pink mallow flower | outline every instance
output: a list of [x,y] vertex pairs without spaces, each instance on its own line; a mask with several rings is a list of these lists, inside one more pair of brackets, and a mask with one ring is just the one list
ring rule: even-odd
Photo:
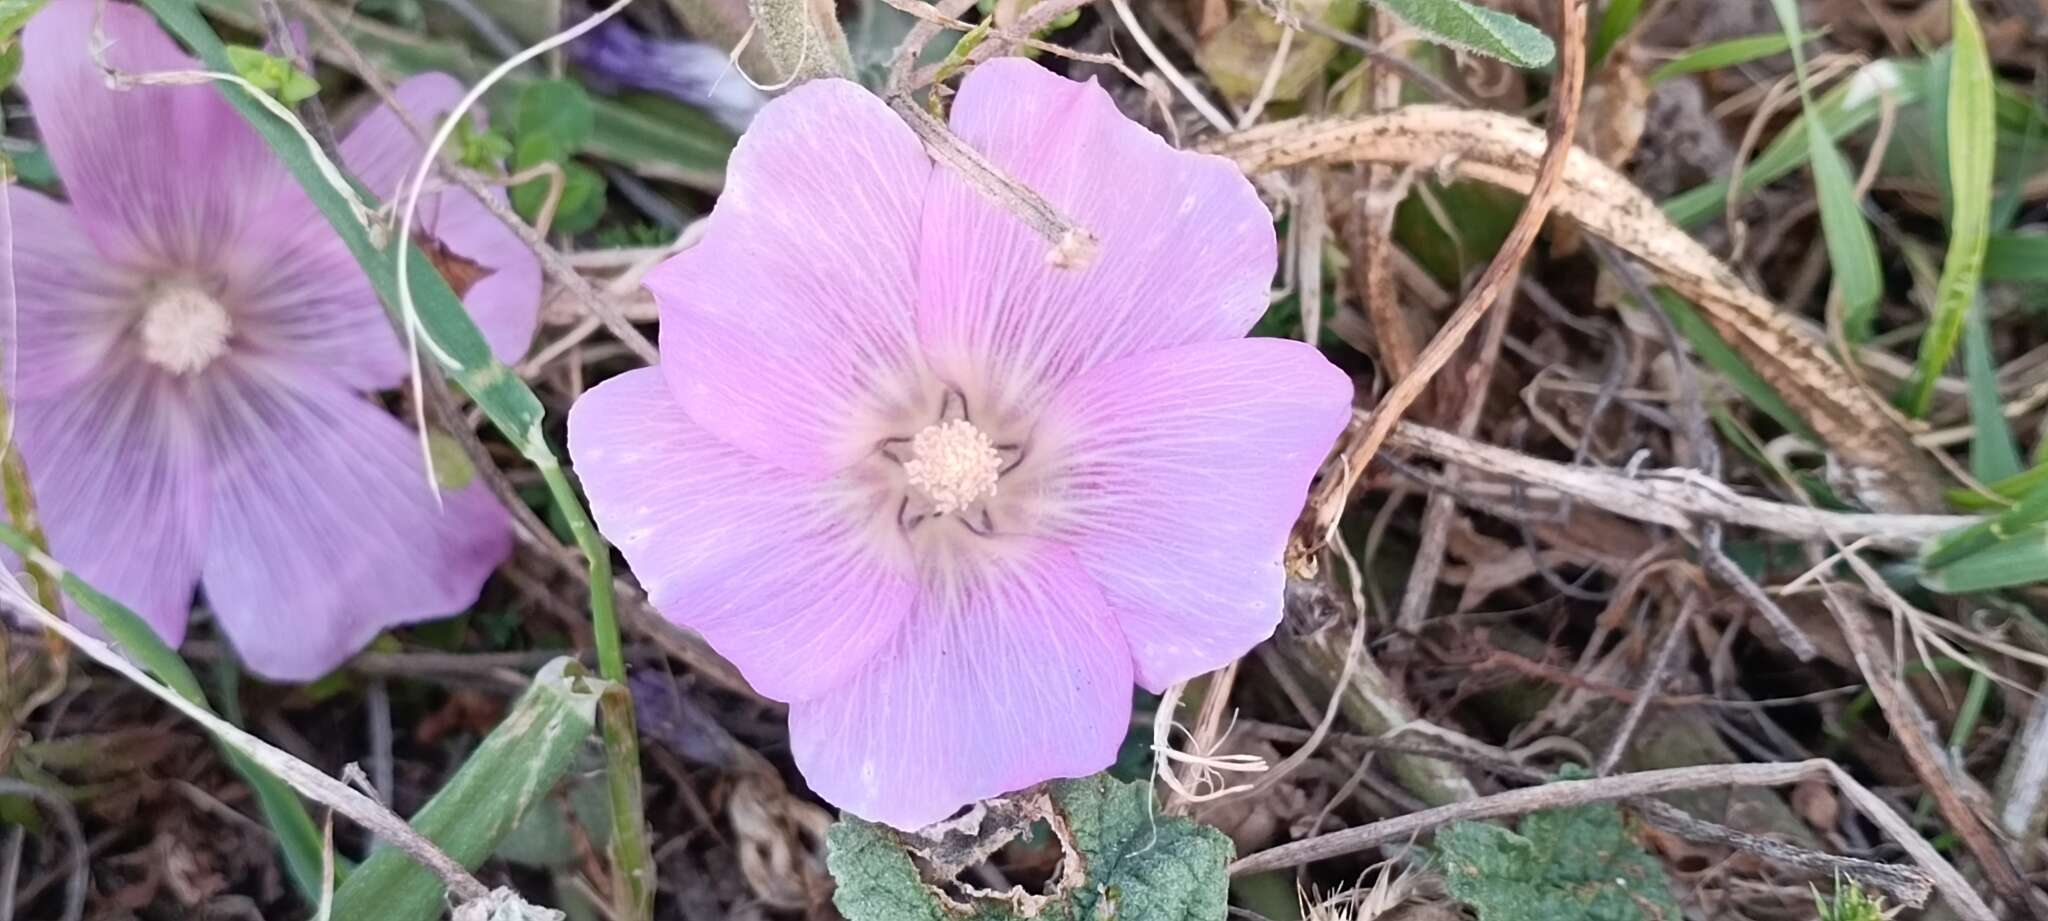
[[[21,83],[69,202],[14,189],[18,315],[14,329],[0,322],[17,422],[13,436],[24,456],[54,557],[147,620],[168,643],[181,642],[198,584],[214,616],[252,671],[276,680],[307,680],[328,671],[389,626],[461,612],[511,547],[508,518],[482,485],[444,491],[438,505],[413,431],[365,395],[402,383],[407,357],[368,281],[331,228],[279,162],[212,85],[111,91],[88,54],[93,0],[58,0],[28,23]],[[541,278],[532,255],[476,201],[455,190],[422,202],[422,223],[473,281],[465,302],[498,353],[522,354],[536,322]],[[372,111],[341,144],[342,158],[372,190],[389,195],[423,148],[391,110]],[[108,5],[103,20],[111,66],[130,73],[198,68],[135,6]],[[454,79],[434,74],[406,81],[396,93],[413,120],[429,129],[462,95]]]
[[662,366],[616,376],[581,397],[570,414],[569,446],[601,527],[618,544],[659,610],[703,634],[765,696],[788,702],[794,758],[815,791],[848,812],[909,829],[942,819],[967,802],[1110,766],[1128,727],[1133,682],[1156,691],[1232,661],[1271,633],[1282,612],[1282,547],[1313,475],[1348,418],[1351,383],[1307,344],[1243,336],[1265,309],[1277,252],[1270,216],[1246,181],[1223,159],[1176,151],[1119,113],[1104,91],[1011,58],[976,68],[952,104],[953,131],[1099,237],[1097,258],[1080,271],[1049,265],[1047,241],[927,156],[916,137],[880,100],[847,81],[814,81],[765,106],[739,144],[704,240],[649,276],[662,316]]

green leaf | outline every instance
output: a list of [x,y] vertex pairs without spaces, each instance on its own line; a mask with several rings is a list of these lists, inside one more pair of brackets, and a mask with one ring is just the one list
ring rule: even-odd
[[[454,860],[472,871],[491,855],[531,808],[548,798],[594,727],[599,696],[624,690],[588,675],[577,662],[564,656],[544,666],[507,715],[442,788],[409,822]],[[332,917],[337,921],[433,921],[445,911],[445,888],[438,878],[399,849],[381,843],[334,894]]]
[[1905,408],[1912,416],[1924,416],[1931,409],[1938,379],[1953,357],[1977,296],[1990,233],[1990,214],[1996,147],[1993,77],[1982,33],[1969,1],[1959,0],[1951,4],[1953,40],[1947,102],[1947,150],[1949,199],[1951,203],[1950,238],[1932,315],[1919,347],[1914,376],[1907,389]]
[[[628,167],[644,177],[675,182],[698,190],[715,191],[722,185],[724,165],[735,141],[731,132],[702,111],[664,98],[632,96],[592,99],[595,126],[581,153]],[[444,72],[468,83],[484,76],[494,62],[483,61],[457,40],[431,38],[366,16],[354,15],[340,4],[320,4],[360,58],[336,55],[324,62],[349,69],[365,61],[388,81],[430,71]],[[244,31],[261,33],[264,27],[256,0],[197,0],[210,16]],[[494,106],[511,107],[519,90],[535,80],[525,70],[507,78],[486,96]]]
[[[1790,47],[1790,38],[1781,32],[1737,37],[1695,47],[1661,66],[1651,73],[1648,82],[1655,84],[1682,76],[1736,66],[1787,52]],[[1826,29],[1807,31],[1797,39],[1802,46],[1826,35]]]
[[1463,0],[1370,0],[1375,6],[1389,12],[1439,43],[1500,59],[1518,67],[1535,68],[1549,65],[1555,56],[1555,44],[1542,31],[1508,14],[1474,5]]
[[1964,351],[1972,434],[1970,457],[1972,476],[1981,482],[1992,483],[2020,475],[2024,468],[2018,447],[1999,396],[1986,319],[1979,310],[1970,310],[1965,322]]
[[2007,231],[1992,234],[1988,239],[1984,262],[1982,268],[1982,280],[1988,282],[2048,282],[2048,233],[2024,231]]
[[1672,898],[1662,865],[1629,836],[1617,808],[1607,804],[1534,813],[1521,820],[1519,833],[1486,823],[1459,821],[1436,835],[1436,856],[1448,890],[1455,899],[1475,909],[1481,921],[1676,921],[1683,916]]
[[[546,163],[555,163],[563,170],[562,189],[549,232],[573,235],[587,230],[602,218],[606,184],[601,174],[572,160],[556,136],[547,132],[521,136],[512,161],[513,172],[519,172]],[[510,197],[516,211],[530,223],[537,220],[551,190],[553,181],[549,176],[539,176],[513,188]]]
[[565,80],[547,80],[529,83],[520,92],[513,131],[522,139],[542,135],[552,137],[569,153],[578,152],[588,142],[595,129],[595,115],[589,96],[579,84]]
[[1932,591],[1947,594],[1963,594],[2031,584],[2048,580],[2048,527],[2038,527],[2003,539],[1983,549],[1941,566],[1923,566],[1919,579],[1921,585]]
[[[20,42],[8,39],[0,42],[0,61],[0,90],[12,85],[19,73],[23,62],[23,48]],[[0,177],[6,176],[8,171],[0,170]]]
[[0,0],[0,39],[11,38],[23,28],[31,17],[47,5],[48,0]]
[[1028,917],[1048,921],[1211,921],[1225,916],[1228,889],[1225,868],[1233,852],[1230,840],[1215,829],[1181,818],[1158,816],[1152,813],[1149,784],[1120,782],[1103,775],[1051,784],[1051,816],[1057,834],[1079,852],[1082,880],[1055,879],[1049,886],[1046,904],[1027,915],[1008,899],[980,896],[964,902],[927,884],[895,831],[849,816],[833,826],[828,835],[828,867],[838,884],[833,903],[849,921],[1009,921]]
[[319,93],[319,85],[314,79],[283,58],[252,47],[231,44],[226,49],[226,56],[235,73],[288,106],[293,106]]

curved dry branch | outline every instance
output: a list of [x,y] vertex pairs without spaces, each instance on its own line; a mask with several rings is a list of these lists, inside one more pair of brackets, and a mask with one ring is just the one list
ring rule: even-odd
[[[1826,351],[1822,342],[1742,281],[1703,246],[1666,218],[1655,202],[1621,174],[1576,148],[1567,162],[1555,209],[1644,262],[1671,289],[1697,304],[1706,320],[1804,419],[1845,468],[1851,490],[1871,508],[1883,511],[1927,511],[1942,506],[1939,473],[1885,401],[1859,385]],[[1403,164],[1484,182],[1526,194],[1533,188],[1546,145],[1543,133],[1523,119],[1498,113],[1419,104],[1382,114],[1349,119],[1279,122],[1227,137],[1209,147],[1253,175],[1308,164],[1354,162]]]

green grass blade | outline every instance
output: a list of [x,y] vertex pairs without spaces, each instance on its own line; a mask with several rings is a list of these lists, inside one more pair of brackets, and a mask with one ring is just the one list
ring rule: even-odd
[[1796,0],[1772,0],[1788,51],[1792,57],[1802,105],[1809,162],[1818,199],[1822,228],[1833,277],[1835,291],[1842,301],[1847,335],[1856,342],[1869,338],[1876,308],[1884,290],[1875,242],[1856,195],[1852,170],[1836,145],[1835,138],[1814,115],[1815,103],[1808,87],[1808,75]]
[[1987,282],[2016,282],[2039,283],[2048,282],[2048,233],[2025,231],[2008,231],[1990,234],[1981,270],[1981,280]]
[[1818,444],[1820,440],[1797,413],[1793,411],[1772,386],[1765,380],[1703,319],[1689,302],[1661,287],[1654,292],[1658,308],[1663,310],[1708,366],[1722,374],[1743,397],[1788,431],[1798,434],[1810,442]]
[[1970,459],[1972,476],[1983,483],[1993,483],[2019,476],[2025,467],[1998,393],[1987,324],[1981,310],[1969,310],[1965,321],[1964,354],[1972,432]]
[[2048,581],[2048,528],[2038,527],[2002,539],[1978,551],[1940,565],[1924,563],[1919,579],[1922,585],[1932,591],[1948,594],[1965,594]]
[[[409,822],[454,860],[472,871],[484,862],[534,803],[551,794],[577,751],[590,736],[601,694],[624,690],[588,675],[571,659],[561,657],[543,668],[506,716],[448,782]],[[445,912],[445,887],[432,873],[395,847],[380,844],[335,893],[332,916],[337,921],[433,921]]]
[[1500,59],[1518,67],[1533,68],[1547,66],[1555,58],[1555,44],[1540,30],[1511,15],[1458,0],[1370,0],[1375,6],[1392,13],[1404,22],[1428,35],[1432,41]]
[[[1809,162],[1812,129],[1807,122],[1815,122],[1826,136],[1835,141],[1872,123],[1879,114],[1886,96],[1902,107],[1920,101],[1920,63],[1886,58],[1864,66],[1857,74],[1819,97],[1754,158],[1734,181],[1736,194],[1743,197],[1785,176]],[[1683,227],[1693,227],[1719,216],[1731,186],[1730,180],[1717,180],[1676,195],[1662,204],[1667,216]]]
[[[60,570],[59,585],[79,610],[96,620],[103,634],[147,672],[194,705],[212,710],[197,678],[183,660],[139,616],[69,572]],[[229,745],[220,746],[230,764],[256,794],[267,823],[276,836],[289,874],[303,896],[316,903],[321,884],[324,849],[319,831],[297,794],[279,779]],[[0,524],[0,542],[25,560],[47,559],[22,531]],[[31,568],[48,573],[52,569],[32,564]]]
[[[1736,66],[1787,52],[1791,46],[1791,38],[1782,33],[1770,33],[1732,38],[1695,47],[1661,66],[1650,74],[1649,83],[1655,84],[1679,77]],[[1797,38],[1802,46],[1826,35],[1826,28],[1807,32]]]
[[1588,72],[1597,71],[1620,40],[1629,33],[1639,19],[1644,4],[1642,0],[1610,0],[1606,4],[1595,32],[1588,67]]
[[1812,119],[1807,120],[1812,172],[1818,199],[1823,235],[1834,277],[1835,290],[1842,300],[1844,328],[1851,341],[1866,341],[1873,331],[1876,309],[1883,292],[1883,281],[1873,234],[1861,211],[1850,166],[1831,138]]
[[1924,416],[1931,408],[1938,379],[1952,359],[1961,338],[1965,320],[1977,298],[1989,235],[1996,139],[1993,80],[1982,33],[1969,1],[1961,0],[1952,4],[1954,42],[1948,84],[1946,137],[1949,199],[1951,203],[1950,241],[1937,290],[1935,307],[1919,347],[1914,376],[1907,389],[1904,408],[1913,416]]

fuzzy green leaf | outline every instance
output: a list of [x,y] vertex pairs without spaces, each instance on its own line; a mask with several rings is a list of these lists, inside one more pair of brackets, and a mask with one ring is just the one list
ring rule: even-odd
[[1481,921],[1677,921],[1682,916],[1671,895],[1662,865],[1629,836],[1616,807],[1603,805],[1537,812],[1521,820],[1519,833],[1486,823],[1459,822],[1437,833],[1436,856],[1451,896],[1475,909]]
[[[429,803],[410,819],[410,824],[463,866],[473,869],[481,864],[518,825],[529,810],[549,797],[575,755],[592,733],[599,696],[613,686],[584,673],[582,667],[566,656],[544,666],[504,719]],[[431,921],[442,916],[446,888],[432,873],[394,846],[380,845],[335,893],[332,917],[338,921]]]
[[1535,68],[1549,65],[1555,56],[1555,46],[1551,39],[1537,28],[1510,15],[1459,0],[1370,0],[1373,4],[1423,32],[1438,43],[1500,59],[1518,67]]
[[522,139],[537,135],[546,135],[554,138],[567,152],[577,152],[587,143],[595,128],[595,114],[589,97],[580,85],[568,80],[545,80],[529,84],[520,91],[514,130]]
[[[1223,917],[1227,906],[1226,866],[1233,852],[1230,840],[1215,829],[1181,818],[1155,816],[1147,785],[1098,776],[1052,784],[1053,813],[1080,854],[1083,879],[1057,882],[1049,901],[1029,917],[1043,921],[1092,921],[1111,917],[1123,921],[1206,921]],[[966,905],[926,884],[894,831],[850,816],[833,826],[828,836],[828,866],[838,885],[833,902],[848,921],[1010,921],[1023,918],[1008,901],[982,897]]]

